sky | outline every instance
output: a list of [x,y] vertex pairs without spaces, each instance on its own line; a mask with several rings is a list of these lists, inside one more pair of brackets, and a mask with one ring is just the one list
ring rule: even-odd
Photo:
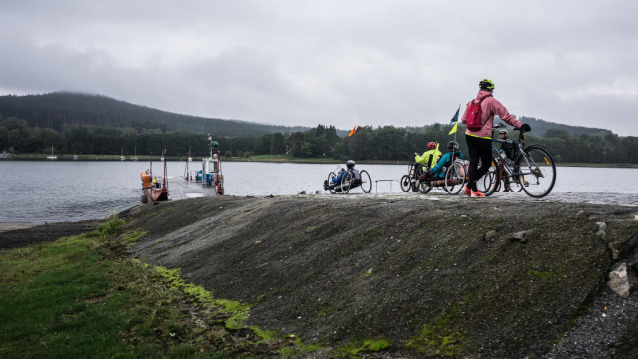
[[190,1],[139,0],[129,1],[56,1],[0,0],[0,95],[20,95],[67,91],[99,94],[132,103],[183,114],[291,126],[333,125],[342,130],[358,126],[420,126],[436,123],[448,123],[456,111],[477,95],[479,80],[486,78],[495,82],[494,95],[512,114],[565,124],[609,129],[622,136],[638,136],[638,21],[638,1],[436,1],[258,0]]

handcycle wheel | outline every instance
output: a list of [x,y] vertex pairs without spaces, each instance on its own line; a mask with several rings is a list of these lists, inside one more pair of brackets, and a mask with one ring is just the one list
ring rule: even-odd
[[414,179],[418,180],[426,171],[427,173],[427,169],[425,165],[417,164],[415,165],[414,178]]
[[520,156],[518,164],[519,172],[527,174],[519,176],[519,180],[522,188],[529,196],[537,198],[543,197],[550,193],[555,183],[556,177],[556,170],[554,161],[548,152],[541,148],[531,148],[524,151],[524,152],[529,161],[529,167],[526,162],[524,156]]
[[353,177],[352,172],[348,171],[342,176],[340,184],[341,192],[345,194],[349,192],[352,186]]
[[431,182],[427,180],[421,182],[419,182],[418,191],[423,194],[426,194],[432,190]]
[[401,177],[400,184],[401,188],[403,192],[408,192],[412,186],[411,180],[409,176],[408,175],[404,175]]
[[[338,184],[335,184],[332,180],[338,177],[337,176],[334,172],[331,172],[328,177],[328,181],[329,189],[330,193],[334,194],[335,192],[335,186]],[[333,187],[330,187],[331,186]]]
[[500,180],[499,171],[499,167],[497,163],[492,159],[491,165],[488,170],[486,174],[477,181],[477,187],[478,191],[482,192],[486,196],[493,194],[497,187]]
[[453,163],[446,172],[445,179],[445,183],[444,187],[447,192],[451,194],[458,194],[462,189],[465,183],[465,179],[466,175],[464,166],[460,163]]
[[370,193],[371,191],[371,178],[369,174],[366,170],[362,170],[361,172],[360,170],[361,182],[362,180],[361,187],[364,193]]

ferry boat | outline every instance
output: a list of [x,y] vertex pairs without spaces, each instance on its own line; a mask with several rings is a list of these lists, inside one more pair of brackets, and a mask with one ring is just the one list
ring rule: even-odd
[[[169,199],[168,194],[168,190],[167,173],[166,162],[163,162],[164,164],[163,176],[159,177],[154,177],[152,171],[152,152],[151,155],[150,169],[146,171],[141,171],[140,177],[141,176],[143,190],[142,203],[149,203],[157,201],[165,201]],[[165,148],[163,151],[163,156],[167,153]]]
[[[219,145],[216,141],[212,141],[210,133],[208,138],[209,142],[210,157],[202,159],[202,170],[198,171],[196,177],[197,181],[215,188],[215,192],[220,195],[224,195],[224,188],[223,177],[221,169],[221,158],[220,151],[217,149]],[[218,150],[215,155],[214,150]]]

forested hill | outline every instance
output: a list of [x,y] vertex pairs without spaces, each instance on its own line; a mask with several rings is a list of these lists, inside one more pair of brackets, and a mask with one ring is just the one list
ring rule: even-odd
[[[529,124],[531,127],[534,135],[540,137],[565,137],[586,135],[591,136],[602,136],[613,133],[612,131],[605,129],[568,125],[556,123],[530,117],[521,116],[517,118],[521,122]],[[421,127],[406,127],[406,130],[410,132],[422,132],[432,125],[428,125]],[[504,123],[503,121],[499,121],[498,116],[494,123]],[[507,125],[508,129],[512,129],[512,126]]]
[[202,132],[212,132],[216,135],[234,137],[239,136],[246,137],[259,136],[270,133],[307,131],[309,127],[290,127],[261,124],[242,121],[199,117],[172,113],[133,104],[103,96],[65,92],[57,92],[48,94],[19,96],[14,95],[0,96],[0,120],[13,117],[26,120],[29,127],[50,128],[62,132],[81,126],[118,127],[122,128],[126,127],[133,128],[139,131],[143,129],[161,129],[163,133],[167,130],[181,129]]
[[598,136],[603,135],[612,134],[612,131],[605,129],[568,125],[545,121],[541,119],[539,119],[523,116],[518,118],[521,122],[529,124],[537,136],[550,137],[558,137],[563,134],[568,134],[569,136],[592,135]]

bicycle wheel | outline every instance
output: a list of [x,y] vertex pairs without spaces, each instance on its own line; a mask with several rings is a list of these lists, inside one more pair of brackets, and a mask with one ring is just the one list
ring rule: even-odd
[[424,182],[419,182],[418,189],[419,192],[423,194],[426,194],[431,191],[432,188],[431,183],[430,181],[422,181]]
[[362,180],[361,187],[364,193],[370,193],[371,191],[371,178],[369,174],[366,170],[362,170],[361,172],[360,170],[361,182]]
[[462,189],[465,183],[465,170],[462,164],[458,163],[455,163],[451,166],[450,166],[446,172],[445,179],[445,185],[444,187],[447,192],[451,194],[458,194]]
[[334,194],[335,192],[335,186],[339,185],[340,184],[335,184],[332,180],[338,177],[337,176],[334,172],[331,172],[328,177],[328,181],[329,189],[330,193]]
[[400,185],[403,192],[407,192],[411,190],[412,185],[410,177],[407,175],[401,176]]
[[345,194],[349,192],[352,186],[353,176],[351,172],[347,171],[342,177],[340,184],[341,192]]
[[492,164],[485,175],[477,181],[477,189],[481,192],[487,196],[493,194],[496,189],[498,185],[498,181],[500,180],[499,175],[499,168],[497,163],[493,159],[491,163]]
[[[556,170],[554,161],[548,152],[544,149],[535,147],[524,151],[524,155],[519,158],[518,166],[520,173],[524,173],[518,177],[523,189],[529,196],[537,198],[543,197],[550,193],[555,183],[556,177]],[[526,157],[529,162],[529,166],[525,159]]]
[[516,192],[520,192],[523,190],[520,181],[516,180],[513,179],[512,176],[508,175],[507,173],[503,173],[501,177],[501,188],[503,191]]

